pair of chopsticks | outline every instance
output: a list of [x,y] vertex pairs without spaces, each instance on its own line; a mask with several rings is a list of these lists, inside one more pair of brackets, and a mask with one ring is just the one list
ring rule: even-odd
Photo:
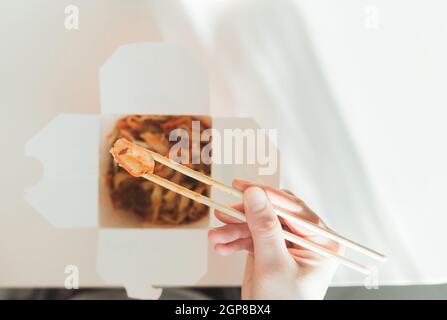
[[[319,226],[286,211],[273,204],[275,213],[279,216],[311,231],[318,235],[326,237],[343,245],[364,254],[381,262],[385,261],[386,257],[382,254],[355,242],[332,231]],[[245,215],[235,209],[217,202],[207,197],[190,190],[158,176],[152,173],[145,173],[142,177],[165,188],[205,205],[219,209],[222,212],[242,221],[246,221]],[[148,149],[154,160],[183,174],[220,190],[241,199],[243,198],[243,193],[206,175],[189,168],[157,153]],[[371,270],[365,266],[317,245],[290,232],[284,230],[282,231],[284,239],[301,246],[318,254],[327,258],[333,259],[344,265],[367,275],[371,274]]]

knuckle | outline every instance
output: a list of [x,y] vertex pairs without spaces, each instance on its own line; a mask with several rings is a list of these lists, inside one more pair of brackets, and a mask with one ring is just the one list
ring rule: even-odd
[[275,231],[278,230],[280,224],[278,219],[276,216],[272,215],[263,214],[258,217],[258,218],[255,225],[256,230],[261,233],[265,235],[266,237],[274,234]]
[[230,225],[227,229],[227,237],[233,240],[241,237],[242,233],[240,228],[237,226]]

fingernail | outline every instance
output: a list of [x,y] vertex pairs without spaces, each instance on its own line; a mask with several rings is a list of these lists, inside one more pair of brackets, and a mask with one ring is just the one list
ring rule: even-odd
[[267,198],[265,193],[261,188],[257,187],[248,188],[244,195],[245,199],[248,209],[252,212],[259,212],[263,210],[266,206],[267,204]]

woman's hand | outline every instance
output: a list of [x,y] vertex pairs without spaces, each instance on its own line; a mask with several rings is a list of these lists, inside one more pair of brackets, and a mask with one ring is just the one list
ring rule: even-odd
[[233,180],[233,187],[244,192],[244,202],[233,207],[245,213],[248,222],[244,223],[221,212],[216,210],[216,217],[226,225],[210,230],[208,236],[210,241],[215,244],[215,249],[219,254],[228,255],[238,251],[244,250],[248,251],[245,273],[242,285],[241,299],[323,299],[337,267],[337,263],[297,245],[284,241],[281,232],[282,228],[339,254],[342,249],[337,243],[328,239],[313,235],[305,229],[277,217],[272,208],[272,203],[298,216],[323,227],[327,228],[320,218],[301,200],[289,193],[239,180]]

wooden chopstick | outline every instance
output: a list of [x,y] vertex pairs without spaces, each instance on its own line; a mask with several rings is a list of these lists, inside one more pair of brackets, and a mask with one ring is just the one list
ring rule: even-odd
[[[345,246],[364,254],[381,262],[386,261],[386,256],[378,252],[345,237],[306,220],[290,213],[273,204],[275,211],[277,215],[319,235],[324,236]],[[191,169],[170,159],[150,150],[149,151],[155,160],[179,172],[206,184],[213,186],[222,191],[241,199],[243,198],[243,193],[240,191],[229,186],[206,175]]]
[[[182,195],[209,207],[213,207],[218,209],[224,213],[244,222],[246,221],[245,215],[233,208],[221,204],[207,197],[158,176],[152,173],[145,173],[142,177],[165,188]],[[285,230],[281,230],[285,239],[323,256],[327,258],[333,259],[344,265],[362,273],[366,275],[370,275],[371,270],[365,266],[335,253],[327,249],[318,246],[311,242]]]

